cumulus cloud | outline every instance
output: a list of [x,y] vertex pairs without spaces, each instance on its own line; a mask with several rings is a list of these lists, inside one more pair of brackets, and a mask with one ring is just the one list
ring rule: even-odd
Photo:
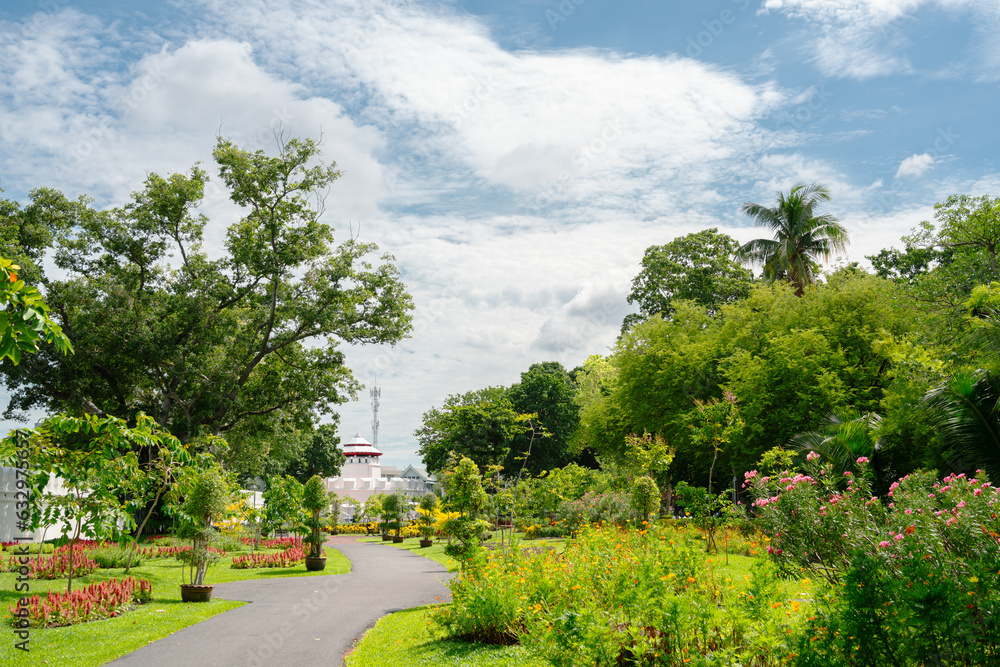
[[927,152],[922,154],[915,154],[904,159],[900,164],[896,173],[896,178],[907,177],[917,177],[921,176],[932,167],[935,161],[933,156]]

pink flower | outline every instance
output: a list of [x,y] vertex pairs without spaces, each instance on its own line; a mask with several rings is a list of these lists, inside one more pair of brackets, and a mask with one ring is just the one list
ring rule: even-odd
[[904,539],[904,535],[900,534],[898,534],[894,536],[894,540],[899,541]]
[[957,506],[957,508],[964,508],[966,505],[966,503],[963,499]]
[[853,475],[854,474],[850,471],[846,471],[842,474],[846,477],[852,477]]
[[912,514],[912,510],[910,509],[906,509],[905,512],[905,514],[909,515]]
[[856,461],[856,463],[861,464],[865,464],[869,463],[869,459],[867,457],[861,456],[863,457],[859,457]]
[[807,455],[806,459],[808,460],[806,461],[811,461],[816,460],[820,458],[820,454],[814,451],[810,451]]
[[890,546],[890,542],[884,540],[880,542],[878,546],[881,548],[885,548]]
[[978,497],[979,496],[982,494],[982,488],[976,488],[974,492],[974,496]]

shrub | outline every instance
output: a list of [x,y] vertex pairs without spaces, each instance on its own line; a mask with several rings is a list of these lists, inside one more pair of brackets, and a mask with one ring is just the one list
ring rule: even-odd
[[11,607],[11,626],[23,627],[22,620],[26,620],[30,627],[49,627],[64,626],[118,615],[136,604],[143,604],[152,599],[152,586],[148,580],[139,580],[129,577],[122,580],[112,579],[88,585],[69,593],[49,592],[44,601],[37,595],[30,597],[26,606],[22,607],[19,600],[17,604]]
[[230,568],[235,569],[272,568],[281,567],[292,567],[304,561],[306,554],[301,547],[292,547],[282,551],[270,554],[250,554],[234,557]]
[[[129,549],[118,546],[101,546],[103,547],[88,550],[87,556],[94,560],[99,568],[104,569],[125,568],[128,563],[129,557]],[[137,548],[132,558],[131,565],[136,568],[141,565],[144,555],[144,550]]]
[[661,504],[660,492],[654,480],[649,477],[643,476],[637,478],[633,483],[630,501],[630,508],[636,522],[642,522],[647,521],[651,515],[658,512]]
[[814,619],[799,639],[798,665],[855,665],[854,656],[864,656],[865,665],[996,664],[1000,656],[996,640],[1000,633],[1000,525],[996,512],[1000,495],[980,470],[975,478],[951,474],[938,483],[933,472],[916,472],[893,483],[885,501],[871,495],[871,477],[867,459],[858,458],[858,475],[846,471],[847,488],[840,491],[829,465],[820,467],[816,453],[809,453],[808,475],[784,473],[776,480],[746,474],[757,498],[758,522],[774,537],[768,553],[786,572],[805,567],[825,576],[830,588],[820,599]]
[[574,534],[578,532],[586,525],[598,523],[603,523],[623,526],[628,523],[631,513],[629,495],[624,493],[605,493],[601,494],[589,492],[578,500],[564,502],[560,507],[559,516],[569,531]]

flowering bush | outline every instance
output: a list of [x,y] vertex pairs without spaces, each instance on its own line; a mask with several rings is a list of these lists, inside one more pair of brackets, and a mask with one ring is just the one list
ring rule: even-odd
[[357,534],[361,535],[376,534],[378,531],[378,527],[376,523],[360,523],[356,524],[340,524],[337,531],[341,534]]
[[578,500],[564,502],[560,507],[558,514],[570,532],[575,534],[586,525],[597,523],[604,523],[622,526],[627,524],[631,516],[630,495],[623,493],[605,493],[601,494],[589,492]]
[[31,627],[52,627],[69,625],[118,615],[136,604],[143,604],[152,599],[152,586],[148,580],[139,580],[129,577],[122,580],[110,580],[94,583],[69,593],[50,592],[43,601],[38,594],[30,597],[27,605],[22,607],[19,600],[17,604],[10,607],[10,623],[15,627],[24,627],[24,621]]
[[788,659],[796,629],[804,622],[804,611],[796,600],[786,601],[777,596],[773,567],[762,560],[743,581],[734,581],[717,572],[716,559],[705,556],[692,528],[652,526],[645,530],[585,526],[560,555],[551,549],[500,549],[478,553],[469,566],[451,584],[453,604],[438,611],[435,618],[453,637],[496,643],[522,642],[557,667],[584,665],[717,665],[724,664],[783,665]]
[[236,569],[271,568],[282,567],[293,567],[303,562],[306,556],[305,551],[300,547],[292,547],[276,553],[266,554],[259,553],[233,557],[231,568]]
[[885,500],[872,496],[870,464],[864,456],[857,460],[858,473],[845,472],[846,488],[840,489],[829,465],[821,465],[817,453],[808,455],[806,474],[783,473],[776,479],[746,473],[757,500],[758,522],[774,539],[767,551],[786,573],[807,568],[823,576],[831,584],[800,642],[798,665],[856,664],[853,656],[866,655],[866,664],[920,665],[927,664],[996,664],[1000,656],[997,645],[1000,628],[1000,525],[997,515],[1000,493],[980,470],[973,479],[959,473],[937,481],[934,472],[916,472],[892,484]]

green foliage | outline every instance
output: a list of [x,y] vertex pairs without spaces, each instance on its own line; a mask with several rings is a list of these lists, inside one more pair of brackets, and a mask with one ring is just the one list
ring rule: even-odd
[[739,301],[748,295],[753,275],[732,259],[739,245],[734,239],[712,228],[679,237],[664,245],[648,247],[645,252],[640,273],[633,279],[631,291],[627,299],[630,304],[638,304],[641,313],[627,316],[623,325],[623,332],[650,316],[658,314],[668,320],[674,311],[673,301],[690,300],[706,309],[709,314],[717,313],[722,305]]
[[49,318],[49,308],[36,288],[28,286],[15,274],[21,268],[10,260],[0,256],[0,360],[7,358],[15,366],[20,363],[22,353],[38,352],[40,342],[51,344],[60,352],[68,354],[73,352],[72,344],[62,331],[61,327]]
[[651,478],[643,476],[638,478],[633,482],[630,500],[630,506],[636,521],[640,523],[648,521],[652,516],[659,512],[661,500],[659,489]]
[[36,190],[23,214],[47,233],[35,255],[51,249],[60,275],[41,278],[47,300],[75,349],[87,349],[87,355],[65,357],[50,346],[0,370],[12,394],[7,413],[40,407],[116,415],[130,421],[143,411],[187,444],[207,434],[226,434],[229,445],[224,461],[234,470],[258,472],[269,462],[279,470],[300,450],[300,434],[311,431],[315,419],[354,395],[358,386],[345,365],[337,343],[395,343],[410,331],[412,302],[389,255],[373,261],[377,247],[350,239],[335,247],[331,227],[320,221],[323,195],[339,174],[332,164],[316,163],[320,153],[315,141],[292,139],[280,144],[277,157],[244,150],[220,138],[213,153],[231,198],[245,214],[227,230],[223,253],[211,259],[201,244],[209,220],[198,212],[209,176],[200,168],[164,177],[152,173],[126,206],[96,211],[86,199],[72,201],[52,190]]
[[936,348],[919,353],[920,313],[901,306],[898,285],[861,273],[840,272],[796,298],[790,288],[780,284],[755,286],[747,300],[724,308],[722,317],[711,318],[693,304],[679,302],[670,321],[655,316],[621,336],[610,359],[589,361],[580,375],[581,428],[575,442],[595,447],[604,461],[629,466],[628,450],[622,446],[627,434],[647,432],[661,436],[675,451],[670,475],[706,487],[715,450],[696,443],[691,425],[698,415],[694,401],[711,402],[729,392],[739,398],[739,415],[745,426],[732,432],[730,444],[719,452],[716,468],[729,476],[750,469],[764,452],[802,432],[816,429],[829,414],[850,406],[860,412],[882,412],[884,400],[900,417],[888,416],[888,439],[898,441],[909,434],[928,439],[934,436],[925,419],[912,419],[924,391],[934,385],[934,363],[942,358]]
[[501,464],[506,473],[511,476],[518,475],[522,469],[528,474],[537,475],[546,470],[565,466],[575,458],[570,451],[569,445],[570,439],[579,422],[579,407],[574,401],[576,387],[569,374],[559,362],[533,363],[528,371],[522,373],[520,382],[512,386],[507,392],[514,412],[520,415],[533,415],[529,429],[519,429],[513,433],[509,452]]
[[287,476],[276,476],[269,478],[267,488],[263,494],[265,505],[265,519],[270,531],[288,525],[296,526],[300,523],[301,517],[304,486],[293,477]]
[[298,452],[293,459],[288,462],[283,473],[292,476],[304,484],[312,475],[318,475],[325,478],[338,476],[346,457],[340,448],[340,443],[337,433],[337,424],[339,417],[334,414],[332,423],[326,423],[305,431],[298,446]]
[[446,523],[446,534],[458,542],[449,545],[445,553],[464,563],[468,563],[478,550],[489,524],[481,518],[488,505],[488,497],[483,485],[478,466],[468,457],[462,457],[453,461],[452,467],[444,472],[444,488],[445,492],[444,509],[458,514]]
[[445,469],[453,454],[469,458],[479,467],[502,464],[511,452],[511,445],[514,437],[529,430],[525,423],[526,418],[515,410],[506,389],[502,387],[488,387],[481,390],[447,397],[441,409],[433,408],[423,415],[423,425],[415,433],[420,445],[419,452],[428,471],[435,474]]
[[737,256],[743,261],[762,265],[765,279],[770,281],[785,280],[794,285],[796,296],[802,296],[806,286],[815,283],[819,267],[816,258],[828,260],[833,253],[844,251],[848,238],[845,228],[830,214],[817,215],[815,208],[820,204],[830,200],[829,189],[819,184],[793,186],[788,195],[779,192],[777,205],[772,208],[753,203],[743,204],[742,211],[753,218],[757,226],[774,230],[774,239],[756,239],[745,244],[737,250]]
[[310,545],[309,557],[316,557],[322,555],[322,546],[325,541],[320,513],[328,507],[330,503],[324,480],[318,475],[313,475],[305,484],[303,489],[302,506],[308,513],[308,517],[303,523],[308,532],[308,536],[303,540]]
[[140,567],[143,559],[141,554],[137,555],[131,555],[129,551],[119,546],[107,546],[101,548],[88,550],[87,556],[96,562],[98,567],[102,569],[113,569],[130,567]]

